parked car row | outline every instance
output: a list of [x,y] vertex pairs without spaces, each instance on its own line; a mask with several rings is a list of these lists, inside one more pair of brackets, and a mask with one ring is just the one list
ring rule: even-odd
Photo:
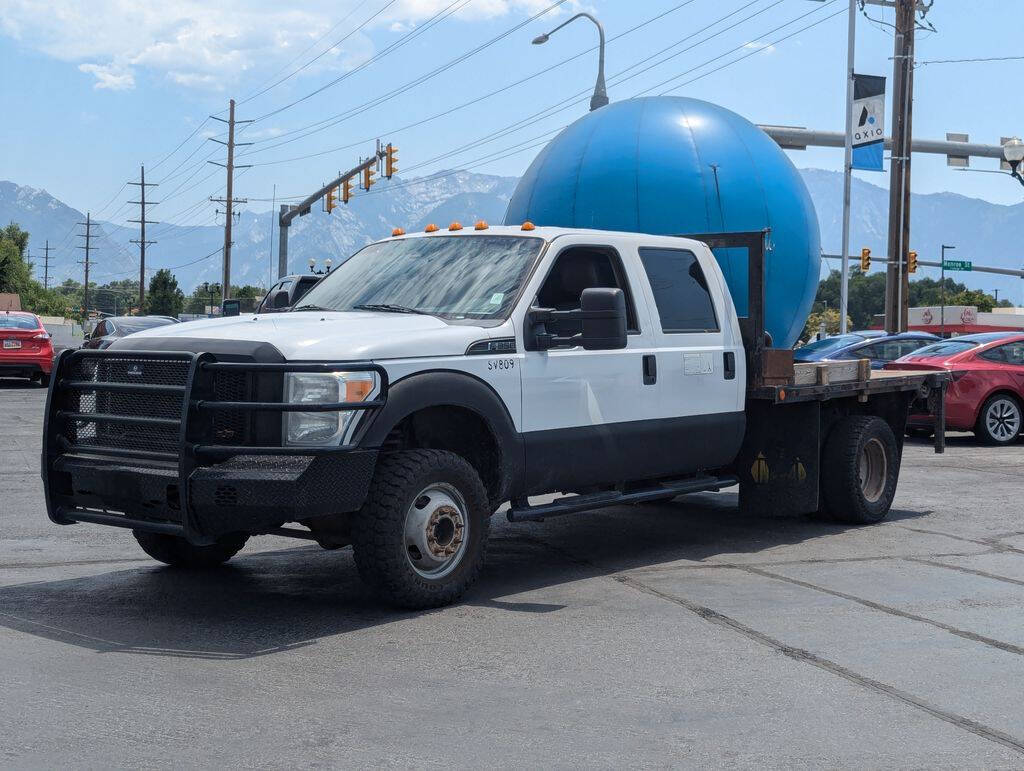
[[[909,370],[949,370],[952,377],[946,396],[946,428],[954,430],[973,431],[980,441],[994,446],[1014,443],[1024,428],[1024,334],[996,332],[967,335],[940,341],[920,348],[912,353],[886,365],[886,369]],[[933,429],[932,418],[911,414],[909,432],[929,435]]]

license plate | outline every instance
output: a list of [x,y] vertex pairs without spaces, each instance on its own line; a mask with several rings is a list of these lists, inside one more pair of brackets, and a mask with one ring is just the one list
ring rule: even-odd
[[3,349],[19,349],[23,346],[20,340],[8,339],[3,340]]

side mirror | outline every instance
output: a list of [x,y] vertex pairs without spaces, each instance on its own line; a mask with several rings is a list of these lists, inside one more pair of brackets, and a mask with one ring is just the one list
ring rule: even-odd
[[[582,347],[587,350],[609,350],[627,348],[627,328],[625,299],[623,291],[618,288],[587,288],[581,294],[581,309],[560,311],[546,308],[531,308],[526,318],[532,334],[527,335],[527,350],[547,350],[557,347]],[[552,333],[550,325],[560,321],[579,322],[580,332],[572,335],[560,336]]]
[[270,307],[275,310],[286,309],[290,305],[288,290],[286,289],[279,289],[274,292],[271,299]]
[[581,295],[581,312],[582,329],[580,345],[587,350],[610,350],[627,348],[627,324],[625,299],[623,290],[618,288],[586,288]]

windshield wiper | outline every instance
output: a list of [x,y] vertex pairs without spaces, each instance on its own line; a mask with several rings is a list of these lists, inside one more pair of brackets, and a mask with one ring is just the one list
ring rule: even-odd
[[353,306],[353,309],[401,313],[407,313],[425,315],[433,315],[424,311],[395,304],[381,303],[371,303],[369,304],[360,304]]
[[293,311],[302,311],[306,310],[313,311],[326,311],[333,312],[338,309],[329,308],[313,304],[298,305],[291,309]]

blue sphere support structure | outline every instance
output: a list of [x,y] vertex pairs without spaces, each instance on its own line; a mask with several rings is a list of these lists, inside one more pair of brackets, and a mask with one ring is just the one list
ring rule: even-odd
[[[814,206],[801,176],[782,149],[760,129],[736,113],[708,102],[682,97],[653,97],[614,102],[581,118],[562,131],[538,154],[517,186],[507,209],[506,224],[519,224],[528,219],[538,225],[639,232],[661,235],[771,230],[765,268],[765,325],[776,347],[791,347],[800,335],[814,299],[820,272],[820,232]],[[740,316],[747,310],[747,259],[744,250],[724,249],[715,251]]]

